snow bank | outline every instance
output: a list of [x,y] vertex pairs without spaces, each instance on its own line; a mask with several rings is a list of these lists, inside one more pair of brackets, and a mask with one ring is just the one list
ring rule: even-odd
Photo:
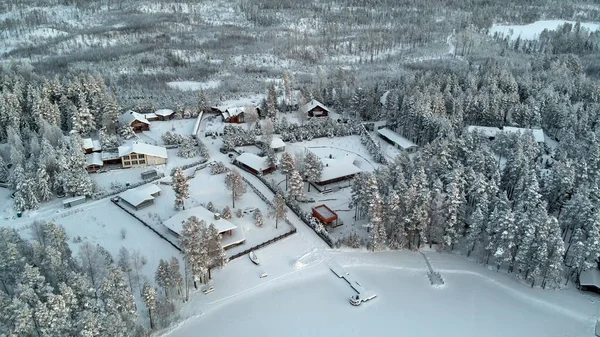
[[[494,24],[491,28],[489,32],[490,35],[498,34],[507,36],[513,40],[517,39],[519,36],[525,40],[534,40],[538,38],[540,33],[545,29],[552,30],[556,30],[562,24],[569,23],[575,26],[576,22],[563,20],[542,20],[544,21],[539,21],[526,25],[498,25]],[[593,31],[600,29],[600,24],[596,23],[581,23],[581,26]]]

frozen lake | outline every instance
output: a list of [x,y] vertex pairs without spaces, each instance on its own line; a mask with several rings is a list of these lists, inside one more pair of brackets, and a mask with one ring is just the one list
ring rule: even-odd
[[[537,21],[533,23],[525,25],[498,25],[494,24],[488,34],[493,35],[497,33],[503,35],[508,36],[513,40],[517,39],[519,36],[525,40],[533,40],[538,38],[540,33],[545,29],[551,30],[555,30],[562,24],[569,23],[575,26],[576,22],[563,20],[545,20],[541,21]],[[600,29],[600,24],[596,23],[586,23],[582,22],[581,26],[593,31]]]
[[[317,271],[302,272],[280,280],[276,284],[260,288],[234,301],[212,307],[200,318],[188,321],[168,335],[174,337],[194,337],[200,332],[210,336],[230,337],[245,336],[373,336],[396,335],[426,337],[453,336],[469,337],[518,336],[537,337],[592,336],[594,321],[592,315],[565,313],[554,307],[535,301],[528,300],[481,277],[465,273],[443,273],[447,285],[440,289],[430,287],[423,271],[390,269],[383,267],[346,267],[347,271],[356,276],[357,280],[378,294],[377,298],[358,307],[350,306],[348,299],[352,292],[345,282],[322,268]],[[526,293],[528,287],[515,285]]]

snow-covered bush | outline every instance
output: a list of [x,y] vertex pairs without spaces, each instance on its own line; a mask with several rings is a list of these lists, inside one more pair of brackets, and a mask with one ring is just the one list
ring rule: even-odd
[[126,237],[127,233],[125,228],[122,228],[120,231],[121,240],[122,239],[124,240]]
[[264,218],[260,209],[256,209],[256,210],[254,213],[254,217],[256,225],[256,226],[261,227],[264,225]]
[[211,166],[211,174],[214,175],[220,174],[224,173],[228,171],[227,167],[221,162],[215,162],[215,164]]
[[135,137],[136,137],[135,132],[134,132],[132,127],[127,125],[123,125],[119,130],[119,134],[122,138],[127,139],[131,139]]
[[184,137],[180,135],[175,133],[171,133],[170,131],[166,131],[161,137],[165,145],[178,145],[182,144],[185,140],[185,138]]
[[244,214],[242,210],[238,208],[236,211],[236,217],[239,218],[243,218]]
[[117,191],[115,190],[121,190],[124,186],[124,184],[120,182],[116,181],[112,181],[114,182],[111,182],[111,187],[110,185],[111,190]]
[[213,201],[211,201],[207,204],[206,209],[213,213],[216,211],[216,210],[213,203],[211,202]]
[[231,210],[229,206],[225,206],[222,211],[221,215],[223,219],[227,219],[228,220],[232,218],[232,214]]
[[355,232],[353,231],[346,239],[346,243],[349,247],[354,248],[360,248],[361,242],[360,236]]
[[196,142],[194,138],[192,137],[187,137],[181,144],[177,153],[179,157],[187,158],[191,158],[198,155],[199,151],[198,147],[196,146]]
[[224,129],[223,142],[223,147],[227,150],[231,150],[237,146],[241,146],[252,145],[256,143],[256,137],[254,133],[241,128],[229,125],[226,125]]
[[105,129],[101,129],[99,132],[99,138],[101,145],[103,149],[116,149],[120,145],[116,135],[107,133]]

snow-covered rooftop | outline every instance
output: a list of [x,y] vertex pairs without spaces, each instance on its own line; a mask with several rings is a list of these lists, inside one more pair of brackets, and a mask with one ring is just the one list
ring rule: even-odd
[[476,126],[469,126],[468,125],[467,130],[469,133],[473,132],[477,132],[481,133],[487,137],[495,137],[497,133],[501,131],[500,129],[496,127]]
[[136,120],[142,122],[146,124],[150,124],[150,123],[143,114],[138,113],[130,110],[124,113],[118,117],[119,125],[131,125],[132,122]]
[[108,160],[117,159],[120,157],[118,152],[100,152],[102,160]]
[[329,112],[329,109],[324,105],[318,101],[314,99],[313,99],[301,107],[300,108],[301,112],[306,113],[312,110],[317,107],[319,107],[328,112]]
[[171,115],[175,112],[173,110],[169,109],[159,109],[154,112],[157,116],[161,116],[166,117]]
[[88,165],[94,165],[103,166],[102,155],[101,153],[96,152],[86,155],[87,166]]
[[100,151],[102,148],[100,140],[93,140],[93,145],[92,150],[95,151]]
[[180,211],[175,215],[162,223],[175,233],[180,234],[182,230],[183,225],[190,217],[195,216],[200,220],[205,220],[207,228],[212,222],[220,233],[235,229],[238,227],[227,220],[221,218],[217,221],[214,217],[214,213],[205,208],[201,206],[196,207]]
[[495,137],[499,133],[516,133],[523,134],[529,131],[533,133],[534,138],[536,142],[544,142],[545,138],[544,133],[542,129],[536,129],[522,128],[506,126],[502,128],[482,126],[467,126],[467,132],[474,132],[476,131],[481,133],[487,137]]
[[382,129],[377,130],[378,133],[396,144],[404,149],[408,149],[410,148],[417,147],[417,145],[411,141],[403,137],[391,130],[386,128],[382,128]]
[[118,147],[119,157],[132,153],[143,154],[156,157],[164,158],[168,158],[166,148],[139,142],[135,142],[130,145],[126,145]]
[[94,145],[92,139],[90,138],[83,138],[82,140],[84,149],[88,150],[89,149],[93,149]]
[[285,143],[281,138],[277,137],[273,137],[273,138],[270,145],[271,149],[276,149],[283,148],[285,147]]
[[581,273],[580,278],[580,285],[583,286],[594,286],[600,288],[600,271],[596,268],[592,268]]
[[138,206],[145,201],[154,199],[155,198],[151,195],[161,191],[161,189],[155,184],[147,184],[140,187],[134,189],[130,189],[124,192],[119,195],[121,199],[134,206]]
[[324,219],[337,218],[337,215],[326,206],[324,205],[314,206],[313,210],[317,212],[320,216],[324,218]]
[[[361,169],[356,166],[351,162],[344,158],[336,159],[322,158],[323,168],[322,173],[319,182],[323,182],[356,174],[362,171]],[[353,159],[355,157],[349,156]]]
[[529,131],[533,133],[534,138],[536,142],[544,142],[545,136],[544,138],[544,133],[542,129],[533,129],[523,128],[513,127],[505,126],[507,127],[503,127],[502,131],[508,133],[518,133],[523,134]]
[[245,108],[243,107],[230,107],[232,108],[227,108],[227,112],[229,113],[229,116],[233,117],[241,114],[244,113]]
[[261,157],[252,153],[246,152],[236,157],[236,161],[237,161],[255,170],[260,172],[269,168],[270,167],[267,162],[267,157]]

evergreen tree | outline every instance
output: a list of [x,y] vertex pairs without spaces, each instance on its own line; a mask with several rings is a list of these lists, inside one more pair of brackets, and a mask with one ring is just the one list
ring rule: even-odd
[[156,309],[156,290],[147,282],[145,282],[142,292],[142,297],[143,301],[147,308],[150,322],[150,329],[154,329],[153,311]]
[[321,177],[322,172],[323,168],[323,164],[317,155],[309,151],[306,156],[304,163],[304,175],[307,181],[309,182],[308,186],[308,190],[310,193],[310,182],[314,182],[318,181]]
[[189,198],[189,183],[186,178],[182,169],[177,167],[173,176],[173,182],[172,186],[175,193],[175,209],[185,209],[185,200]]
[[206,232],[204,242],[207,247],[208,257],[210,261],[208,271],[209,275],[209,279],[211,279],[211,268],[217,268],[221,269],[227,264],[228,260],[224,249],[221,242],[221,235],[217,229],[216,229],[215,225],[211,223]]
[[371,232],[371,247],[373,251],[384,250],[386,237],[385,228],[383,222],[383,203],[379,191],[377,181],[375,175],[370,175],[370,176],[365,187],[369,202],[369,217]]
[[105,332],[113,336],[128,336],[133,330],[137,316],[135,303],[135,299],[120,270],[113,268],[107,278],[104,280],[101,291],[101,295],[104,303],[104,309],[108,315],[107,329]]
[[225,181],[226,187],[230,190],[232,194],[232,198],[233,208],[235,208],[235,200],[239,199],[246,191],[246,185],[239,171],[233,168],[226,176]]
[[466,241],[468,245],[467,256],[469,256],[476,249],[477,245],[482,243],[483,235],[485,231],[485,219],[484,212],[482,208],[481,204],[478,203],[475,208],[475,211],[471,214],[466,236]]
[[177,290],[179,295],[180,293],[181,295],[181,288],[183,283],[183,279],[181,275],[179,263],[179,261],[174,255],[169,262],[169,269],[170,279],[172,280],[172,284]]
[[259,210],[261,209],[256,209],[256,211],[254,213],[254,217],[256,224],[256,226],[261,227],[262,227],[264,223],[264,219],[261,211]]
[[270,119],[275,120],[277,113],[277,96],[274,85],[271,85],[268,90],[267,101],[267,117]]
[[543,270],[543,275],[542,286],[544,289],[549,282],[552,285],[558,285],[562,274],[563,264],[563,260],[565,249],[560,230],[559,224],[556,218],[552,217],[549,217],[548,222],[548,231],[549,235],[547,243],[547,258]]
[[289,176],[294,170],[295,167],[294,162],[292,157],[289,153],[285,152],[284,152],[281,157],[280,164],[280,168],[281,172],[285,175],[286,179],[286,191],[288,188],[288,182]]
[[290,186],[289,197],[293,200],[297,200],[298,198],[303,196],[303,180],[299,173],[295,170],[292,170],[290,180]]
[[53,196],[50,185],[49,177],[45,168],[45,167],[40,166],[37,171],[37,175],[36,179],[37,183],[37,195],[40,201],[44,202],[50,200]]
[[163,289],[166,298],[169,298],[169,290],[172,286],[173,281],[172,281],[168,262],[162,259],[161,259],[155,274],[155,281],[157,285]]
[[287,215],[287,210],[284,197],[281,193],[277,193],[274,197],[272,204],[270,215],[274,218],[275,218],[276,224],[276,230],[278,227],[278,221],[286,219]]
[[0,182],[7,182],[9,178],[9,174],[7,166],[4,160],[0,154]]
[[[189,268],[194,279],[194,284],[197,289],[197,281],[202,280],[208,268],[209,260],[207,248],[203,241],[203,234],[206,229],[206,223],[193,216],[184,223],[181,236],[180,237],[180,244],[186,263]],[[186,294],[189,287],[190,286],[186,286]]]

